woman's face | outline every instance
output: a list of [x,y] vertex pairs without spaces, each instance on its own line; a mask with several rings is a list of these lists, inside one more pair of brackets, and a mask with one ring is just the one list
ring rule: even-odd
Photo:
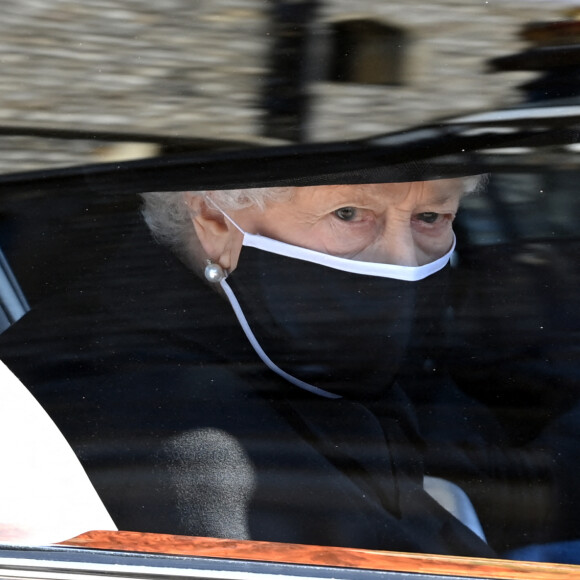
[[[280,241],[337,256],[365,261],[411,266],[424,265],[444,255],[453,243],[452,223],[463,194],[463,182],[460,178],[420,182],[296,187],[290,199],[282,202],[270,202],[264,210],[252,207],[227,213],[246,232],[263,235]],[[222,228],[203,228],[196,222],[196,229],[208,256],[228,270],[234,270],[241,248],[242,234],[225,219]],[[221,243],[207,243],[210,232],[224,236]],[[212,212],[206,209],[205,216],[218,220],[224,217]],[[203,219],[203,212],[196,212],[198,222]]]
[[442,256],[450,249],[453,239],[452,226],[463,192],[462,180],[439,180],[432,181],[404,183],[298,187],[289,201],[270,204],[263,212],[252,208],[233,212],[231,217],[246,231],[263,235],[295,245],[342,257],[366,261],[411,266],[423,265]]

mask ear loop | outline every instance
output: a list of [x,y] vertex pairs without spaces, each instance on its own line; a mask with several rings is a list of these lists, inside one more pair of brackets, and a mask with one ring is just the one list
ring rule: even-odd
[[301,380],[286,372],[273,362],[265,352],[255,336],[232,289],[227,283],[224,278],[220,284],[230,303],[241,327],[243,331],[256,353],[265,365],[271,370],[292,384],[307,391],[320,396],[331,399],[338,399],[342,397]]
[[244,235],[247,233],[221,208],[217,204],[213,199],[206,194],[204,194],[204,199],[208,204],[213,206],[213,208],[221,213],[238,231]]
[[[227,275],[217,281],[226,295],[242,329],[256,353],[266,366],[271,370],[292,384],[319,396],[331,399],[338,399],[342,397],[324,390],[299,379],[291,375],[279,367],[269,358],[256,338],[232,289],[226,281]],[[227,213],[220,208],[213,199],[205,195],[205,200],[224,216],[232,225],[238,229],[243,236],[247,234]],[[210,267],[209,263],[206,269]]]

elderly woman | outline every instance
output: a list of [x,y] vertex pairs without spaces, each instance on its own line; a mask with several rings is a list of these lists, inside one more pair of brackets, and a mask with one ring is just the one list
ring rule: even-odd
[[[313,456],[293,469],[274,470],[262,481],[263,474],[230,429],[188,432],[169,443],[180,467],[171,469],[188,533],[386,548],[421,549],[456,553],[471,542],[468,554],[489,550],[475,534],[483,536],[468,499],[449,483],[427,477],[419,467],[421,456],[418,432],[408,439],[415,418],[403,400],[406,395],[396,381],[406,365],[421,367],[425,359],[410,361],[405,358],[421,341],[421,331],[433,331],[445,310],[446,268],[455,244],[452,224],[468,180],[450,179],[418,182],[275,188],[226,191],[145,194],[144,217],[157,239],[172,246],[181,259],[229,301],[248,342],[265,365],[251,380],[267,399],[279,422],[300,438],[294,442],[288,433],[271,437],[270,426],[256,438],[265,440],[261,454],[296,454],[306,446],[312,447]],[[208,449],[227,453],[234,466],[202,463],[205,475],[190,476]],[[225,354],[240,347],[237,333],[232,343],[223,327],[219,337]],[[442,525],[456,528],[458,546],[446,546],[450,539],[438,539]],[[257,425],[264,421],[264,412],[236,407]],[[341,488],[354,485],[364,502],[351,512],[357,496]],[[430,302],[428,319],[420,320],[418,302]],[[438,504],[445,504],[468,525],[464,527]],[[329,469],[314,468],[309,475],[306,466],[323,462]],[[387,515],[397,520],[396,531],[385,524]],[[266,381],[277,385],[274,391],[261,385]],[[278,493],[273,493],[269,480],[275,480]],[[213,502],[201,490],[211,489]],[[300,470],[307,480],[295,481]],[[376,407],[383,410],[375,417],[371,410]],[[319,493],[332,501],[320,502]]]
[[[172,246],[180,261],[160,247],[142,241],[137,251],[108,266],[106,291],[94,281],[68,293],[65,303],[74,320],[65,327],[53,306],[51,322],[35,332],[54,346],[48,358],[32,368],[4,347],[0,352],[48,410],[74,448],[119,529],[421,552],[489,556],[497,553],[484,539],[466,491],[488,527],[488,538],[497,550],[532,541],[531,526],[506,542],[506,509],[543,516],[551,504],[542,484],[523,498],[513,480],[542,481],[535,465],[506,454],[496,444],[503,434],[492,411],[466,396],[449,378],[440,359],[448,310],[449,263],[455,240],[451,226],[467,184],[462,179],[201,192],[144,194],[144,217],[157,239]],[[148,268],[152,280],[136,278],[141,268]],[[21,325],[34,325],[34,311]]]
[[203,274],[211,284],[219,284],[231,303],[249,341],[267,366],[294,384],[327,397],[338,397],[340,392],[355,389],[363,397],[375,391],[381,392],[394,380],[412,325],[418,282],[446,267],[454,246],[452,224],[465,188],[462,180],[439,180],[424,182],[307,187],[177,194],[172,198],[165,193],[145,195],[145,217],[152,231],[162,240],[168,240],[193,269]]

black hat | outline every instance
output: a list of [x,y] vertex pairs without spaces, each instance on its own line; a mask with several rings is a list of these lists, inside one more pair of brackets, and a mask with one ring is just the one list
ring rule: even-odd
[[91,165],[0,177],[0,186],[42,179],[44,189],[52,184],[59,189],[78,186],[105,193],[137,193],[149,191],[171,191],[341,184],[419,181],[473,175],[490,171],[488,151],[502,152],[526,151],[544,146],[577,143],[580,136],[580,106],[528,107],[465,116],[407,130],[360,140],[279,146],[234,148],[224,151],[163,156],[135,161]]

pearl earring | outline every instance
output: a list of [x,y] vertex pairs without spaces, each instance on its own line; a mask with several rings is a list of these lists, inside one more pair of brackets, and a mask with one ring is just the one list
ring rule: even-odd
[[208,258],[207,263],[204,272],[205,278],[211,283],[218,283],[226,277],[226,274],[223,268],[218,264],[214,263]]

